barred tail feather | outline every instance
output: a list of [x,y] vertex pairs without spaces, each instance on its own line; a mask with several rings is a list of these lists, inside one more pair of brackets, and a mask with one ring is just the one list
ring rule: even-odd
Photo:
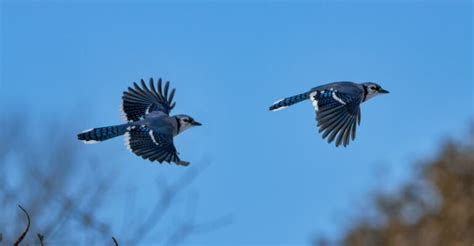
[[128,124],[121,124],[123,125],[118,125],[105,127],[95,128],[87,130],[77,135],[78,139],[87,144],[92,144],[107,140],[111,138],[112,138],[125,134],[127,130]]
[[310,92],[306,92],[301,94],[290,97],[285,98],[277,101],[268,109],[271,111],[276,111],[281,110],[288,107],[292,105],[300,102],[305,100],[309,98]]

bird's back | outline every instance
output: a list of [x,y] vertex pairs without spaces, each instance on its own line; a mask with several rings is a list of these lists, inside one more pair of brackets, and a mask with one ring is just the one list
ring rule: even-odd
[[313,91],[318,90],[318,91],[331,89],[336,90],[343,93],[354,94],[358,94],[363,95],[364,90],[362,85],[353,82],[347,81],[342,81],[338,82],[334,82],[315,87],[310,90]]
[[173,136],[177,136],[177,123],[175,118],[168,115],[160,111],[153,111],[146,115],[144,121],[145,119],[146,124],[151,130],[164,134],[169,134]]

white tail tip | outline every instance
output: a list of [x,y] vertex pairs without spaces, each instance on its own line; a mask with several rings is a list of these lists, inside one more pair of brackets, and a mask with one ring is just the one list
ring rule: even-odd
[[270,110],[273,112],[279,111],[284,109],[289,107],[287,106],[284,106]]
[[[286,108],[289,106],[283,106],[270,110],[273,111],[278,111]],[[273,103],[272,106],[273,106],[284,100],[285,98],[278,100]]]
[[100,143],[100,141],[92,140],[83,140],[81,141],[85,144],[93,144]]

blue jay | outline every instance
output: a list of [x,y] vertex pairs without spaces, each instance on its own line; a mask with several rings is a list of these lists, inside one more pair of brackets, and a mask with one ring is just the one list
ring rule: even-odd
[[173,138],[188,129],[195,126],[202,126],[199,122],[195,121],[192,117],[183,114],[172,116],[168,115],[175,106],[173,99],[175,92],[173,88],[169,94],[169,81],[167,81],[164,87],[164,92],[162,89],[162,80],[158,79],[158,90],[156,89],[152,77],[149,82],[149,88],[142,79],[141,86],[134,82],[132,88],[128,86],[128,91],[123,92],[121,108],[124,120],[128,122],[120,125],[104,127],[90,129],[78,134],[78,139],[87,144],[101,142],[118,136],[125,135],[125,143],[128,149],[137,155],[145,159],[152,161],[174,163],[178,165],[186,166],[190,164],[189,162],[181,161],[173,142]]
[[313,88],[307,92],[297,95],[276,101],[269,109],[272,111],[277,111],[285,108],[305,100],[310,99],[316,112],[316,118],[318,127],[323,139],[327,138],[328,143],[334,141],[337,135],[336,143],[336,147],[342,144],[345,148],[349,143],[350,136],[354,140],[356,136],[356,126],[360,124],[361,119],[360,104],[380,94],[390,93],[374,82],[367,82],[359,84],[353,82],[343,81],[341,82],[335,82],[323,85]]

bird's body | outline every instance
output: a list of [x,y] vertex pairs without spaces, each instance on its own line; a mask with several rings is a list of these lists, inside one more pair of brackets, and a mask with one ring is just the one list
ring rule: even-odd
[[339,91],[343,93],[345,93],[358,94],[363,95],[364,88],[361,84],[348,81],[343,81],[339,82],[334,82],[312,88],[310,91],[314,91],[318,90],[320,91],[325,90],[329,90],[331,89]]
[[177,136],[179,132],[178,133],[178,128],[177,119],[174,117],[166,114],[161,111],[154,111],[145,115],[143,119],[135,122],[134,121],[133,125],[138,126],[144,126],[153,131],[163,133],[171,133],[173,137]]
[[189,162],[181,161],[179,157],[172,139],[190,127],[202,125],[191,117],[186,115],[180,115],[170,116],[169,114],[176,104],[173,101],[175,90],[174,88],[168,95],[169,82],[166,83],[163,92],[161,78],[158,82],[158,90],[156,90],[152,79],[150,79],[149,88],[142,79],[140,86],[134,82],[134,88],[129,87],[123,94],[121,108],[123,112],[123,116],[127,123],[113,126],[96,128],[90,129],[78,134],[78,139],[86,143],[96,143],[125,134],[125,143],[128,149],[139,156],[150,161],[167,162],[187,166]]
[[316,112],[316,119],[318,123],[319,133],[323,132],[322,138],[328,137],[328,142],[336,141],[336,146],[342,145],[347,147],[350,138],[355,139],[357,125],[360,124],[361,117],[360,108],[360,104],[377,95],[383,93],[389,93],[377,84],[372,82],[361,83],[361,84],[348,81],[343,81],[339,82],[335,82],[315,87],[304,93],[282,99],[274,103],[270,108],[271,111],[277,111],[308,99],[311,101]]

